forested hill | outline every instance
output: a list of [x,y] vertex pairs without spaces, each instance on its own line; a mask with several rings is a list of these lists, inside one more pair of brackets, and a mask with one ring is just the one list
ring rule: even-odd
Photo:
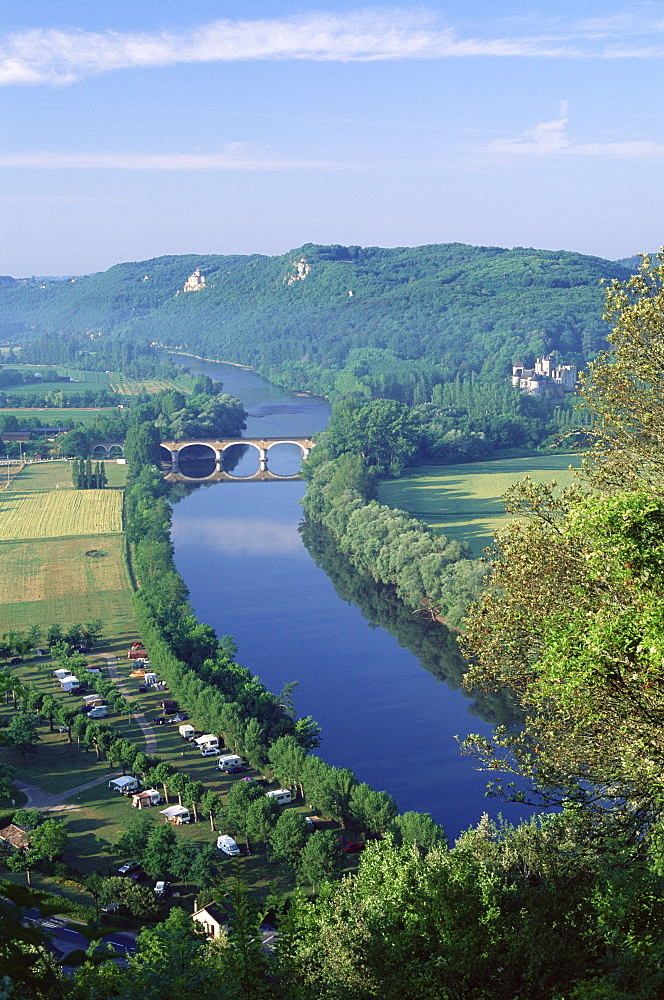
[[[105,272],[66,281],[0,279],[0,333],[15,340],[33,340],[41,333],[64,333],[72,351],[99,352],[107,335],[136,346],[156,342],[212,357],[253,365],[265,373],[299,376],[304,370],[341,369],[353,347],[375,347],[393,351],[398,357],[438,364],[447,379],[472,370],[490,379],[503,378],[516,357],[527,361],[541,352],[555,350],[560,361],[581,364],[601,346],[607,329],[601,318],[604,295],[600,279],[628,279],[630,271],[622,265],[577,253],[446,244],[390,249],[307,245],[280,256],[168,256],[142,262],[118,264]],[[206,287],[185,292],[185,282],[199,268]]]

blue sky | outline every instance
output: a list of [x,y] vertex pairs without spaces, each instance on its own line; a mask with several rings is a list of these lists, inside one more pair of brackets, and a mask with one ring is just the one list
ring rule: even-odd
[[658,249],[664,242],[664,72],[664,3],[569,0],[432,0],[423,4],[329,0],[288,4],[279,0],[0,0],[0,274],[84,274],[116,263],[172,253],[282,253],[305,242],[393,246],[445,242],[568,249],[612,258]]

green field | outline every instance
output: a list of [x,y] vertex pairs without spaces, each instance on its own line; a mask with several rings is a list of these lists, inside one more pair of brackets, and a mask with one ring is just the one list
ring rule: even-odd
[[52,408],[32,407],[9,408],[0,408],[0,415],[11,415],[22,418],[27,417],[33,417],[43,423],[48,421],[48,426],[63,427],[70,427],[74,421],[81,424],[95,423],[100,414],[116,415],[118,407],[96,408],[79,408],[75,407],[63,408]]
[[[131,592],[126,570],[120,518],[122,495],[119,489],[99,491],[73,491],[70,464],[63,461],[28,464],[0,495],[0,546],[0,632],[56,622],[67,624],[103,618],[110,641],[125,649],[129,636],[135,635]],[[33,536],[41,515],[49,512],[52,532],[58,532],[59,537]],[[115,487],[123,484],[127,468],[109,462],[106,467],[109,479]],[[95,521],[106,531],[116,533],[90,534]],[[104,554],[97,556],[85,555],[93,550]],[[76,536],[74,531],[86,530],[85,536]]]
[[552,454],[448,466],[425,466],[414,468],[405,476],[397,480],[386,480],[379,484],[378,498],[381,503],[404,510],[450,538],[467,541],[474,555],[479,556],[485,548],[491,544],[493,533],[510,519],[505,513],[502,497],[510,486],[527,475],[537,482],[550,482],[554,480],[561,486],[571,485],[574,477],[569,465],[580,466],[581,456]]

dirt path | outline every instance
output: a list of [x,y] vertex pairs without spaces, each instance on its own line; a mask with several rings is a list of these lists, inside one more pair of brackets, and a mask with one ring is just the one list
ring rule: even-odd
[[70,811],[82,808],[78,802],[68,802],[68,800],[91,788],[95,787],[122,775],[122,771],[115,771],[111,773],[82,784],[61,793],[49,793],[38,787],[18,780],[14,780],[14,785],[27,796],[27,801],[23,808],[37,808],[44,811]]
[[[153,728],[143,714],[134,712],[133,715],[135,719],[142,731],[145,739],[145,753],[154,753],[157,749],[157,741]],[[133,693],[121,679],[117,664],[117,659],[114,654],[104,653],[98,654],[107,661],[109,677],[115,682],[119,690],[126,696],[130,697]]]
[[[80,804],[70,801],[82,792],[122,775],[123,771],[116,771],[82,784],[61,793],[50,793],[38,787],[25,782],[15,780],[14,785],[28,797],[24,808],[37,808],[41,810],[54,812],[71,811],[81,808]],[[154,730],[142,713],[132,713],[143,733],[145,740],[145,752],[154,753],[157,749],[157,742]],[[115,682],[119,690],[125,695],[132,695],[130,689],[122,682],[117,665],[117,659],[114,654],[99,653],[107,661],[109,677]]]

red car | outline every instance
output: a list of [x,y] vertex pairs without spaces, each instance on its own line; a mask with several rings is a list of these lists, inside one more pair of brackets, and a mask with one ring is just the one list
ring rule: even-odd
[[340,842],[343,850],[345,854],[357,853],[365,849],[365,844],[361,842],[349,842],[345,841],[343,837],[340,837]]

